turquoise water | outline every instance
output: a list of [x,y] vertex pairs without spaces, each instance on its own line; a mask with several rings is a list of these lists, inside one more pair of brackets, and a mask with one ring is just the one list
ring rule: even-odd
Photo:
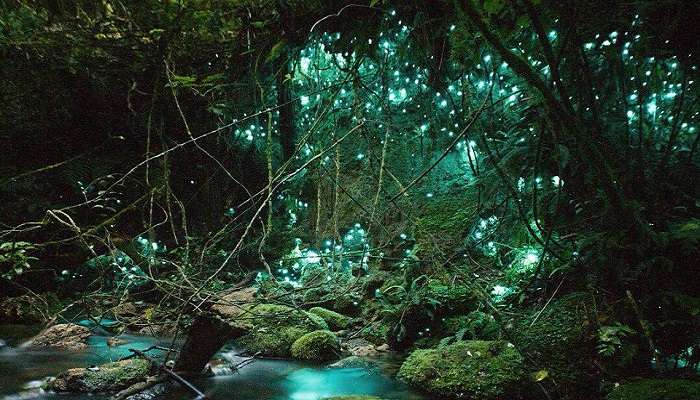
[[[257,360],[234,373],[198,379],[193,382],[213,400],[317,400],[331,396],[360,394],[373,395],[386,399],[419,400],[426,399],[390,377],[392,362],[379,362],[383,366],[378,373],[360,369],[330,369],[323,366],[283,360]],[[128,354],[128,348],[144,349],[154,344],[169,345],[167,341],[144,336],[122,335],[129,343],[114,348],[106,345],[107,336],[95,335],[90,338],[88,351],[70,352],[51,350],[28,350],[19,345],[34,332],[26,327],[0,326],[0,337],[10,345],[0,351],[0,400],[28,400],[32,399],[53,400],[101,400],[109,397],[101,395],[62,395],[42,392],[34,387],[45,377],[55,375],[68,368],[89,366],[116,360]],[[188,399],[192,397],[188,392],[175,385],[168,393],[161,397],[165,400]],[[221,353],[216,356],[235,364],[242,360],[235,355],[237,351],[233,349]]]

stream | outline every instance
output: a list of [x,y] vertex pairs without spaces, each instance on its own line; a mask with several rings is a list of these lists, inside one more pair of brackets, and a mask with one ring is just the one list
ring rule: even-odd
[[[363,369],[352,368],[332,369],[317,365],[287,360],[256,360],[234,373],[200,378],[193,381],[211,400],[319,400],[329,396],[352,395],[372,395],[387,399],[420,400],[425,398],[389,376],[396,367],[396,360],[376,360],[381,367],[380,372],[372,373]],[[116,360],[129,354],[128,348],[144,349],[155,344],[169,346],[168,340],[145,336],[121,335],[128,343],[113,347],[107,346],[106,340],[109,336],[96,334],[90,337],[88,350],[77,352],[50,350],[35,350],[24,348],[20,345],[39,330],[34,327],[11,325],[0,325],[0,338],[6,342],[6,346],[0,349],[0,400],[60,399],[65,400],[97,400],[108,399],[108,395],[60,394],[41,391],[38,387],[45,377],[56,375],[69,368],[97,365]],[[177,386],[159,398],[165,400],[188,399],[193,397],[186,391]],[[236,349],[226,348],[216,356],[235,365],[239,360]]]

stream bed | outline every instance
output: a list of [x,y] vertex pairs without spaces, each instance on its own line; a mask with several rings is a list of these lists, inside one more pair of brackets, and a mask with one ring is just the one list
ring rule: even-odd
[[[377,360],[383,366],[378,373],[356,368],[346,368],[332,369],[317,365],[287,360],[256,360],[238,371],[231,374],[200,378],[193,382],[212,400],[317,400],[332,396],[349,395],[372,395],[387,399],[418,400],[426,399],[391,377],[389,372],[395,365],[394,360]],[[68,368],[85,367],[117,360],[129,354],[128,348],[144,349],[155,344],[169,346],[169,341],[146,336],[120,335],[128,343],[113,347],[107,346],[107,335],[94,335],[90,337],[88,350],[77,352],[50,350],[34,350],[22,347],[21,343],[37,332],[36,328],[13,325],[0,325],[0,338],[8,345],[0,349],[0,400],[60,399],[65,400],[97,400],[108,399],[108,395],[60,394],[40,391],[37,387],[47,376],[54,376]],[[164,400],[188,399],[193,397],[183,389],[176,387],[160,397]],[[236,364],[237,358],[235,349],[228,349],[217,356]]]

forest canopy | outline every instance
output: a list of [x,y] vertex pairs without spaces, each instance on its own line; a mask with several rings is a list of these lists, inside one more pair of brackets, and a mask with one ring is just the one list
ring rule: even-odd
[[[700,5],[687,1],[529,0],[431,1],[140,0],[14,0],[0,5],[0,142],[0,314],[11,320],[21,309],[48,317],[116,320],[124,330],[166,322],[187,333],[209,305],[246,281],[254,285],[259,302],[307,310],[320,306],[368,323],[355,326],[360,335],[410,355],[398,376],[420,387],[427,362],[446,346],[473,354],[480,340],[506,340],[518,350],[507,362],[517,362],[535,398],[595,398],[610,393],[612,383],[639,376],[695,376],[700,360],[700,246],[698,41]],[[146,311],[121,319],[115,310],[132,301],[148,303]],[[509,392],[477,392],[460,383],[473,398],[496,399]],[[452,398],[457,392],[428,385],[428,392]],[[312,353],[293,343],[301,359]]]

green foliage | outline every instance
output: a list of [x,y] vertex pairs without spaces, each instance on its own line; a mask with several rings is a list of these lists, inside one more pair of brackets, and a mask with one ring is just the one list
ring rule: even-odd
[[480,311],[473,311],[466,315],[455,316],[446,318],[443,324],[443,329],[446,334],[451,335],[458,340],[472,339],[487,340],[493,340],[498,339],[500,329],[493,316]]
[[626,325],[618,323],[608,326],[601,326],[598,330],[598,343],[596,347],[598,353],[605,357],[612,357],[622,349],[623,345],[623,340],[628,336],[636,333],[633,329]]
[[690,380],[676,379],[641,379],[637,381],[632,381],[623,384],[613,390],[607,397],[608,400],[688,400],[700,398],[700,382]]
[[417,350],[412,353],[401,366],[398,377],[415,386],[419,387],[443,398],[475,398],[488,400],[517,397],[518,387],[524,373],[523,358],[511,344],[504,341],[464,341],[434,349]]
[[34,244],[27,242],[20,241],[18,242],[6,242],[0,243],[0,270],[3,278],[12,279],[22,274],[31,268],[31,263],[39,259],[29,254],[32,252],[37,250],[37,248]]
[[306,334],[297,339],[291,346],[291,355],[295,358],[305,360],[314,360],[319,361],[337,359],[340,353],[340,342],[338,338],[334,333],[327,330],[318,330]]

